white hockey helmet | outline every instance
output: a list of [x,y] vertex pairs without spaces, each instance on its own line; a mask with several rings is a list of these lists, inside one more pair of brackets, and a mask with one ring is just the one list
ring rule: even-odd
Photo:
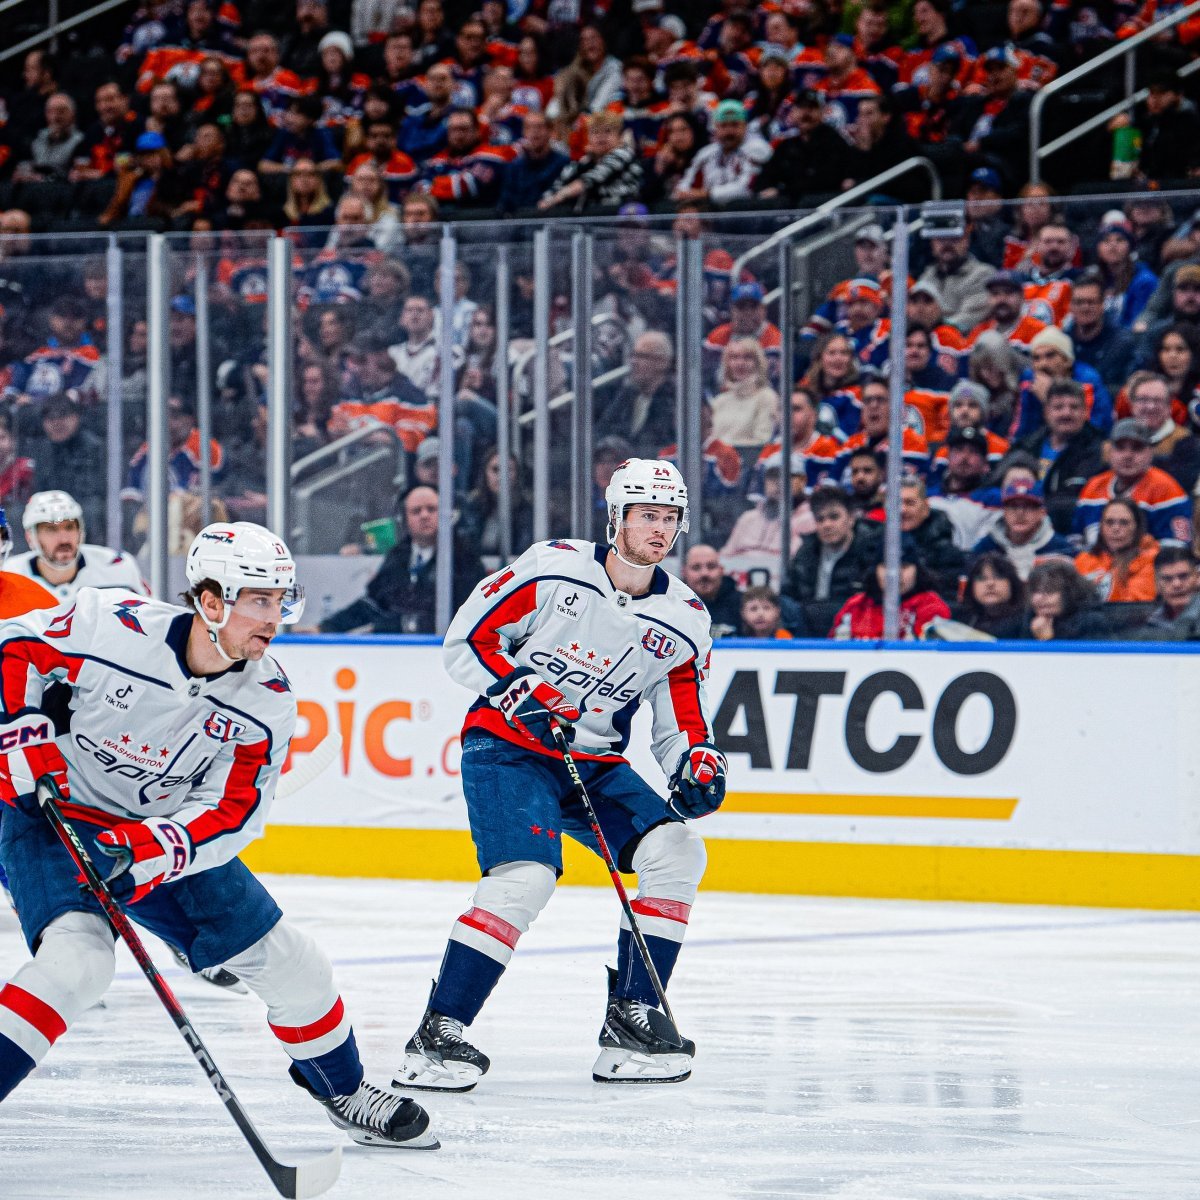
[[[286,545],[265,527],[249,522],[218,522],[205,526],[193,541],[186,558],[186,575],[189,585],[195,587],[208,579],[220,586],[223,599],[230,605],[236,602],[239,592],[244,588],[284,589],[281,624],[295,624],[301,617],[304,606],[304,589],[296,584],[296,565]],[[216,628],[221,628],[228,619],[228,609],[224,618]]]
[[627,507],[636,504],[668,505],[681,509],[677,533],[687,532],[689,525],[687,488],[677,467],[669,461],[632,458],[619,465],[614,472],[604,494],[608,510],[607,538],[610,544],[614,543]]
[[60,490],[48,490],[32,494],[21,517],[29,548],[35,553],[41,553],[36,534],[37,526],[41,524],[55,524],[70,520],[78,521],[80,531],[80,541],[84,541],[85,531],[82,507],[68,492]]

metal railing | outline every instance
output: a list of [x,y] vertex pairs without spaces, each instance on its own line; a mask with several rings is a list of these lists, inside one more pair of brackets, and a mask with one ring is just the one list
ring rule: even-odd
[[731,279],[736,281],[747,264],[777,247],[780,243],[792,239],[798,234],[823,223],[831,213],[879,191],[881,186],[916,170],[924,171],[930,179],[932,201],[941,200],[943,195],[941,179],[934,164],[927,158],[914,156],[836,196],[801,218],[773,234],[748,250],[735,260],[731,272]]
[[[1147,97],[1148,89],[1135,90],[1136,49],[1193,16],[1200,15],[1200,0],[1196,0],[1129,38],[1122,41],[1072,70],[1048,83],[1034,95],[1029,112],[1030,131],[1029,174],[1031,182],[1041,182],[1041,161],[1110,121],[1113,117],[1131,109]],[[1043,111],[1049,98],[1121,58],[1125,58],[1125,98],[1075,126],[1046,145],[1041,144]],[[1200,69],[1200,59],[1181,67],[1177,75],[1186,76]]]
[[[0,63],[48,42],[54,46],[60,34],[84,24],[96,17],[127,4],[129,0],[104,0],[81,13],[59,21],[57,0],[50,0],[46,28],[28,37],[20,43],[0,49]],[[0,13],[25,2],[25,0],[0,0]]]

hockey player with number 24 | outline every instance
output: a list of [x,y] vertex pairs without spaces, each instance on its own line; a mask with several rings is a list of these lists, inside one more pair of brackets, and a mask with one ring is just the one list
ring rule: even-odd
[[[433,1090],[468,1091],[489,1068],[489,1059],[463,1038],[509,962],[518,940],[548,901],[562,872],[561,838],[565,834],[600,852],[554,735],[564,733],[605,840],[620,869],[638,875],[638,896],[630,904],[659,978],[665,985],[673,970],[706,861],[704,845],[690,821],[714,812],[724,800],[726,763],[713,741],[704,687],[711,644],[709,615],[691,590],[659,566],[688,522],[687,492],[677,469],[668,462],[634,459],[617,468],[607,489],[608,546],[573,540],[540,543],[480,585],[455,616],[444,642],[445,667],[455,680],[480,694],[463,724],[461,769],[469,820],[482,877],[467,910],[453,926],[429,1004],[392,1086]],[[607,1083],[669,1083],[688,1078],[696,1046],[678,1037],[658,1005],[652,980],[623,914],[593,1079]],[[653,752],[669,781],[670,799],[663,800],[623,758],[634,713],[645,701],[653,714]]]
[[[312,939],[285,919],[272,897],[236,856],[261,833],[295,726],[296,702],[286,675],[267,651],[280,626],[298,621],[304,604],[290,552],[269,530],[249,523],[218,523],[201,530],[187,554],[188,609],[119,589],[82,588],[74,604],[0,621],[0,800],[8,805],[0,831],[0,855],[32,957],[0,991],[0,1101],[26,1077],[72,1023],[101,998],[114,976],[114,934],[94,896],[79,885],[78,869],[39,806],[34,784],[49,774],[65,798],[59,807],[95,863],[114,862],[107,885],[130,918],[184,951],[195,970],[225,964],[266,1003],[269,1027],[291,1060],[290,1074],[357,1143],[435,1149],[427,1115],[415,1102],[366,1082],[351,1026],[327,958]],[[69,715],[50,698],[63,684],[70,694]]]

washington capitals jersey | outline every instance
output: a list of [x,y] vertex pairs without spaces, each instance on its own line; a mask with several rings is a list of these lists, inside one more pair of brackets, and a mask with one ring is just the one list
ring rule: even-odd
[[64,684],[69,691],[69,716],[54,702],[46,704],[56,722],[58,746],[67,764],[70,799],[64,811],[92,823],[113,824],[155,816],[169,818],[184,826],[196,852],[189,874],[225,864],[261,834],[294,728],[297,704],[285,674],[269,655],[257,663],[240,661],[216,676],[192,676],[185,657],[193,614],[130,592],[84,588],[72,606],[32,612],[0,623],[0,695],[5,717],[42,707],[48,685]]
[[149,589],[142,578],[136,561],[130,556],[118,553],[106,547],[84,543],[80,548],[76,574],[71,581],[58,584],[52,583],[40,572],[38,556],[32,552],[12,556],[3,569],[34,580],[54,595],[59,603],[73,601],[81,588],[116,589],[130,590],[143,595],[149,595]]
[[649,592],[637,598],[616,590],[604,567],[609,548],[584,541],[557,540],[535,544],[515,562],[485,579],[456,614],[444,641],[444,663],[452,678],[480,696],[467,715],[463,731],[478,727],[539,754],[551,752],[512,728],[482,693],[520,667],[531,668],[582,710],[572,752],[580,759],[620,759],[627,745],[633,716],[643,701],[651,705],[653,751],[664,772],[671,775],[684,752],[697,742],[713,740],[705,685],[711,644],[709,613],[688,586],[656,567]]

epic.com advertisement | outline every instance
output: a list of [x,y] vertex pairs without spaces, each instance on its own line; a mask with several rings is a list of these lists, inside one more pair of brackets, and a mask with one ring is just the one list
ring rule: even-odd
[[[1200,851],[1200,744],[1193,718],[1200,709],[1200,657],[1186,654],[1018,653],[969,651],[765,650],[718,647],[713,652],[707,692],[718,743],[730,758],[729,797],[723,810],[705,823],[705,837],[1188,853]],[[283,642],[277,648],[298,699],[299,717],[291,764],[299,768],[327,737],[340,744],[335,758],[315,779],[275,801],[273,823],[398,828],[466,828],[459,770],[461,721],[472,696],[445,676],[439,645]],[[665,777],[649,752],[649,717],[644,708],[634,723],[629,758],[654,787],[665,793]]]

